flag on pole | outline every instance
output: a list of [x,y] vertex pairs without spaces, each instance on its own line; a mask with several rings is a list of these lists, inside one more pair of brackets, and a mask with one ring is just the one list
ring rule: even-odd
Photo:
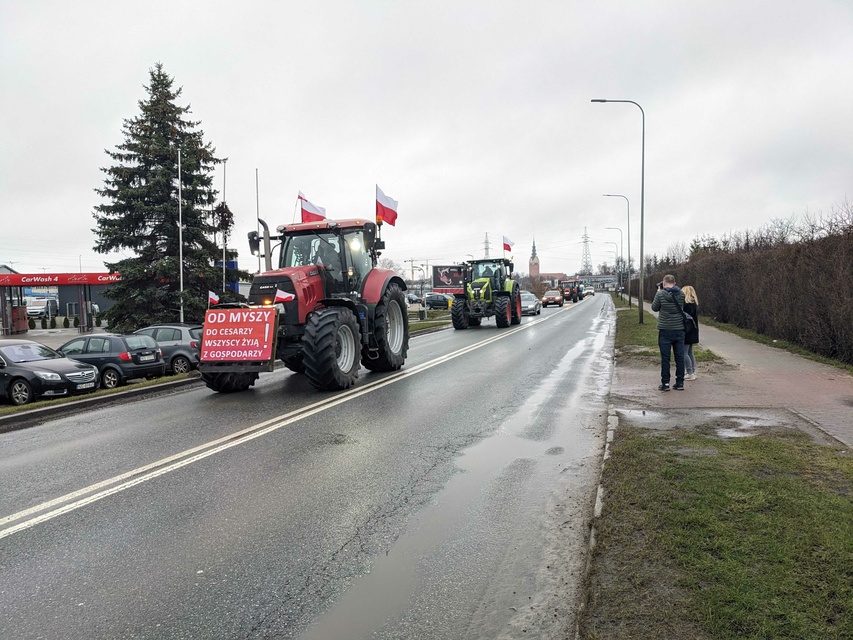
[[507,251],[511,251],[514,244],[508,237],[504,236],[503,237],[503,250],[509,252]]
[[295,295],[287,292],[282,291],[277,288],[274,303],[284,302],[288,302],[293,300],[297,297]]
[[386,196],[377,183],[376,188],[376,221],[378,225],[386,222],[394,227],[397,217],[398,201]]
[[212,291],[208,291],[209,299],[209,305],[214,305],[218,303],[220,299],[218,295]]
[[326,220],[326,212],[325,208],[317,206],[308,201],[307,199],[301,191],[299,191],[298,200],[301,210],[301,220],[303,223],[308,222],[316,222]]

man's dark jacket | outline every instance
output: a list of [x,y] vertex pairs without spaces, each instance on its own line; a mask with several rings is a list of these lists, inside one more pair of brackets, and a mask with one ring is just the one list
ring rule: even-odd
[[666,288],[657,291],[654,299],[652,303],[652,310],[658,312],[657,326],[657,330],[685,331],[684,318],[681,310],[684,304],[685,298],[684,294],[677,285],[670,288]]

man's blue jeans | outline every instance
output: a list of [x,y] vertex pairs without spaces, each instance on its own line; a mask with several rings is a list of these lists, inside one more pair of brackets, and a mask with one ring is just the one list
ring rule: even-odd
[[676,385],[682,385],[684,380],[685,370],[685,348],[684,341],[685,331],[659,330],[659,347],[661,355],[661,384],[670,384],[670,376],[671,350],[675,355],[676,368],[675,381]]

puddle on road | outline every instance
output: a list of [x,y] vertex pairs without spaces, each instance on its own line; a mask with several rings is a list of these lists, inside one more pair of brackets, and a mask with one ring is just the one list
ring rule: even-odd
[[[476,574],[487,570],[480,565],[469,566],[481,552],[495,562],[506,553],[506,544],[518,544],[513,535],[501,530],[501,512],[506,508],[515,515],[502,526],[513,528],[520,509],[536,532],[535,519],[543,517],[541,509],[560,483],[570,481],[563,472],[570,469],[575,476],[600,444],[595,441],[595,427],[603,434],[607,411],[604,402],[613,359],[605,356],[608,332],[600,330],[572,347],[521,406],[490,435],[460,453],[454,463],[459,470],[428,506],[413,514],[404,532],[384,555],[374,558],[370,572],[356,579],[333,606],[299,637],[306,639],[383,637],[390,623],[406,615],[415,597],[426,598],[432,589],[441,589],[429,606],[448,621],[450,612],[441,613],[441,606],[460,606],[469,593],[449,594],[444,590],[463,589],[466,582],[481,579]],[[542,545],[541,532],[529,535],[524,545]],[[435,587],[442,582],[454,584]]]

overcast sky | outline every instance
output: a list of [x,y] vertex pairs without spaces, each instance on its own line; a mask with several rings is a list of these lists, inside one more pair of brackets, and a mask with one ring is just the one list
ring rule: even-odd
[[[482,255],[486,233],[498,252],[503,234],[513,240],[516,265],[525,272],[534,237],[543,271],[575,272],[580,266],[586,229],[593,266],[610,261],[622,228],[627,253],[627,206],[623,199],[601,197],[605,193],[625,194],[630,201],[631,254],[639,256],[642,118],[634,104],[591,104],[591,98],[634,100],[645,110],[645,253],[662,255],[675,243],[762,227],[773,219],[830,211],[850,196],[853,154],[853,3],[849,0],[467,1],[412,1],[150,2],[0,0],[0,261],[23,273],[104,271],[104,257],[94,253],[93,212],[109,159],[103,151],[122,143],[121,122],[138,114],[150,68],[161,61],[219,156],[228,158],[225,197],[237,220],[231,247],[240,250],[240,268],[257,269],[244,238],[256,225],[257,209],[270,226],[292,221],[298,190],[333,217],[374,216],[374,183],[400,202],[397,227],[383,227],[388,259],[447,264]],[[214,185],[223,190],[221,167]]]

